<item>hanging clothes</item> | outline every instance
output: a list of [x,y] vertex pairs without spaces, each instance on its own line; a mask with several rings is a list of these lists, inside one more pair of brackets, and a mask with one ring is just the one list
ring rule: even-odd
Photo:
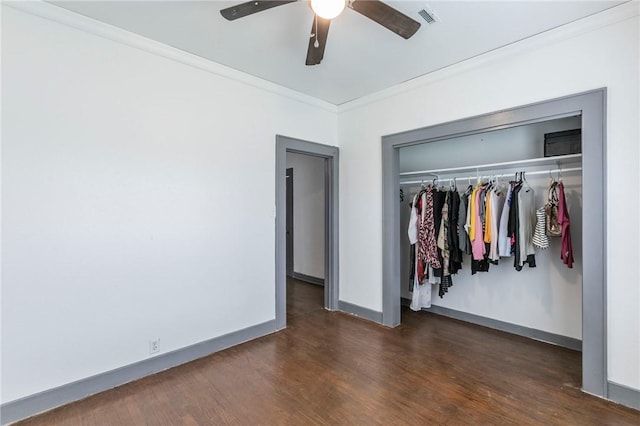
[[[441,211],[441,219],[439,227],[438,235],[437,240],[437,246],[439,249],[444,251],[446,248],[446,236],[448,232],[447,228],[448,226],[448,206],[446,199]],[[448,269],[448,261],[447,264],[442,267]],[[445,193],[445,197],[448,198],[448,194]],[[448,254],[446,259],[448,260]]]
[[459,232],[466,236],[463,225],[465,218],[465,214],[460,212],[461,207],[460,196],[454,185],[449,188],[440,188],[434,195],[434,219],[439,217],[439,227],[436,219],[436,226],[438,230],[437,248],[442,267],[441,269],[434,269],[433,274],[435,277],[429,281],[439,285],[439,296],[442,297],[453,284],[453,276],[462,268],[463,256],[460,246],[460,237]]
[[500,219],[498,242],[498,255],[501,257],[508,257],[512,256],[510,247],[511,245],[511,239],[508,232],[508,226],[511,201],[512,197],[513,185],[509,183],[507,190]]
[[419,257],[423,260],[425,268],[428,265],[435,269],[442,267],[438,256],[436,244],[436,228],[434,212],[434,188],[430,186],[425,190],[424,199],[424,212],[419,231],[419,240],[421,253]]
[[410,252],[409,256],[410,260],[410,266],[409,283],[410,281],[409,291],[413,291],[415,275],[416,275],[416,245],[418,238],[418,219],[417,208],[415,205],[419,194],[415,194],[410,204],[410,215],[408,227],[408,235],[410,246]]
[[[412,310],[417,311],[431,306],[431,286],[422,283],[425,275],[424,271],[425,267],[424,258],[419,260],[418,258],[421,251],[419,247],[420,241],[420,230],[423,230],[422,234],[423,240],[426,234],[425,227],[426,222],[425,218],[427,211],[426,207],[427,201],[426,191],[422,190],[413,197],[411,205],[411,212],[408,229],[409,240],[412,245],[411,253],[413,257],[412,264],[413,269],[411,274],[412,278],[412,298],[410,306]],[[421,253],[426,253],[423,249]]]
[[435,250],[438,258],[439,266],[433,265],[432,266],[434,270],[434,274],[437,278],[442,276],[442,272],[443,254],[441,249],[437,245],[437,238],[439,235],[442,224],[442,213],[443,207],[446,202],[446,191],[438,190],[434,185],[433,190],[433,208],[434,230],[436,237],[436,246]]
[[[464,253],[471,255],[471,273],[488,272],[491,263],[498,264],[500,257],[512,257],[515,269],[520,272],[525,265],[536,268],[535,249],[549,247],[550,241],[546,234],[544,208],[535,209],[535,193],[524,177],[524,172],[515,174],[517,179],[506,185],[494,182],[478,183],[474,188],[470,185],[464,193],[459,194],[454,184],[447,188],[428,185],[412,198],[408,232],[412,257],[410,282],[412,294],[411,308],[417,310],[431,306],[432,285],[438,285],[438,294],[442,298],[453,284],[453,275],[462,269]],[[562,243],[562,260],[570,269],[573,263],[569,219],[563,188],[557,187],[561,192],[563,238]]]
[[443,296],[453,284],[452,275],[456,274],[462,267],[462,252],[459,247],[459,233],[460,227],[459,220],[466,217],[460,214],[460,197],[455,187],[439,189],[430,185],[414,196],[411,205],[410,216],[407,230],[411,247],[411,253],[414,258],[411,263],[411,285],[412,299],[410,307],[417,310],[431,305],[431,288],[428,284],[439,285],[439,296]]
[[420,284],[417,278],[417,272],[414,278],[414,284],[412,293],[412,297],[410,305],[410,309],[417,311],[421,310],[423,308],[427,308],[431,307],[431,284]]
[[471,220],[472,224],[469,236],[471,241],[472,251],[471,272],[473,276],[478,272],[489,272],[489,264],[486,244],[484,241],[484,218],[486,218],[485,202],[485,198],[487,186],[479,184],[472,193],[470,202]]
[[467,225],[467,218],[468,210],[469,198],[473,189],[470,185],[465,192],[460,196],[458,226],[459,248],[462,253],[470,255],[471,253],[471,243],[469,237]]
[[521,183],[516,181],[512,183],[513,187],[512,193],[511,204],[509,212],[508,233],[510,240],[509,242],[510,246],[509,250],[514,259],[514,267],[518,268],[520,260],[519,231],[518,233],[519,225],[519,201],[518,194],[521,189]]
[[566,202],[563,183],[561,182],[557,184],[558,192],[558,196],[559,200],[558,205],[558,223],[562,226],[561,249],[561,258],[563,262],[568,268],[572,268],[574,260],[571,240],[570,225],[570,220]]
[[442,265],[442,269],[441,280],[439,288],[439,296],[442,297],[452,285],[452,281],[450,267],[450,249],[449,226],[449,202],[450,196],[449,192],[445,192],[445,201],[442,208],[441,215],[441,223],[437,245],[441,251],[443,260]]
[[473,260],[480,260],[484,259],[485,247],[483,236],[482,212],[484,209],[484,186],[478,186],[474,191],[472,196],[473,198],[471,208],[472,217],[471,218],[470,237],[472,246]]
[[428,240],[429,234],[426,211],[429,197],[426,191],[421,191],[418,195],[416,202],[418,218],[418,239],[416,245],[416,273],[418,282],[421,283],[424,279],[429,259],[428,246]]
[[550,245],[550,240],[546,233],[546,217],[545,208],[544,206],[536,210],[536,224],[534,232],[533,241],[534,246],[541,249],[547,249]]
[[496,262],[500,259],[498,246],[500,238],[500,221],[505,204],[505,187],[502,185],[501,185],[495,187],[490,191],[491,203],[490,225],[491,235],[489,241],[490,246],[489,253],[489,259]]
[[417,205],[416,207],[418,197],[420,196],[418,192],[413,198],[410,207],[410,215],[408,227],[408,235],[409,241],[411,245],[415,245],[418,240],[418,218]]
[[536,218],[535,213],[535,203],[534,190],[525,182],[518,193],[518,213],[519,225],[518,229],[519,235],[518,241],[520,254],[519,264],[520,268],[526,264],[530,267],[535,267],[535,248],[532,242]]
[[472,248],[472,254],[473,252],[473,240],[475,240],[476,233],[475,232],[476,215],[477,205],[477,197],[478,187],[474,187],[470,195],[465,228],[469,236]]
[[460,216],[459,212],[461,205],[460,196],[455,186],[449,190],[448,210],[449,214],[449,224],[448,229],[449,231],[447,236],[450,254],[450,262],[449,269],[451,274],[455,274],[462,268],[463,258],[462,251],[460,248],[458,231],[459,233],[459,220]]
[[490,219],[492,206],[491,201],[491,197],[490,193],[492,192],[490,188],[487,188],[487,191],[485,193],[485,216],[483,219],[483,223],[485,224],[484,229],[483,241],[486,243],[490,243],[492,239],[492,234],[491,221]]

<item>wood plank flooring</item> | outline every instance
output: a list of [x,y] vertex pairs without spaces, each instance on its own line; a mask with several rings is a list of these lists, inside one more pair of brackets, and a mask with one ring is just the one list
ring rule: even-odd
[[300,317],[315,311],[324,310],[324,287],[308,283],[287,277],[287,290],[286,299],[287,323],[290,324],[295,318]]
[[88,398],[24,421],[20,425],[276,425],[280,424],[301,425],[388,425],[414,424],[447,425],[481,424],[486,425],[640,425],[640,412],[580,392],[580,356],[577,352],[424,312],[403,311],[403,324],[393,330],[352,316],[322,309],[322,288],[291,280],[288,284],[288,329]]

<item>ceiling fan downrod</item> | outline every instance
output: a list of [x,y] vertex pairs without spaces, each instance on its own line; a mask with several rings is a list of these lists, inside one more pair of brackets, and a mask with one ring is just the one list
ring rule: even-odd
[[314,47],[317,48],[319,47],[319,43],[317,34],[318,34],[317,28],[318,18],[317,14],[314,15],[315,27],[315,38]]

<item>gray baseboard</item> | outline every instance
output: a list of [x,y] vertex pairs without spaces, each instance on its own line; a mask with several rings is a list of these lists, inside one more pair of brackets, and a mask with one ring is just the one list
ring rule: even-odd
[[0,424],[6,424],[11,423],[60,406],[150,375],[200,358],[244,342],[270,334],[276,331],[276,324],[275,319],[267,322],[253,326],[167,353],[163,354],[113,370],[48,390],[23,398],[3,404],[0,408]]
[[309,283],[321,286],[324,286],[324,279],[322,278],[315,277],[300,273],[294,271],[291,276],[295,279]]
[[379,312],[343,301],[339,301],[338,305],[338,309],[343,312],[351,314],[377,323],[382,324],[382,312]]
[[630,388],[626,386],[613,382],[609,381],[607,385],[608,389],[608,399],[612,401],[635,409],[640,411],[640,390]]
[[[533,339],[557,345],[578,351],[582,351],[582,341],[577,339],[548,332],[493,319],[440,306],[432,305],[431,308],[427,308],[422,310],[490,328]],[[407,304],[411,301],[403,298],[403,304]]]

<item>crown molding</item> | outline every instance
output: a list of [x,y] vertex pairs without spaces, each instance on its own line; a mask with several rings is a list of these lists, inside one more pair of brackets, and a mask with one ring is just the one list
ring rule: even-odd
[[375,102],[432,84],[491,62],[565,40],[638,16],[640,12],[640,2],[632,0],[604,11],[482,54],[415,78],[378,92],[338,105],[333,104],[240,71],[125,30],[79,14],[41,0],[32,1],[2,1],[3,5],[46,19],[168,59],[284,97],[337,114],[362,107]]
[[208,72],[215,75],[232,80],[330,112],[337,113],[337,106],[333,104],[248,74],[204,58],[164,44],[109,24],[79,14],[41,0],[33,1],[2,1],[2,5],[36,16],[106,39],[125,45]]
[[372,94],[338,105],[338,114],[363,107],[376,102],[435,83],[472,70],[489,63],[501,60],[508,57],[518,55],[524,52],[534,50],[584,34],[636,17],[640,14],[640,1],[628,1],[622,4],[578,20],[479,55],[415,78]]

